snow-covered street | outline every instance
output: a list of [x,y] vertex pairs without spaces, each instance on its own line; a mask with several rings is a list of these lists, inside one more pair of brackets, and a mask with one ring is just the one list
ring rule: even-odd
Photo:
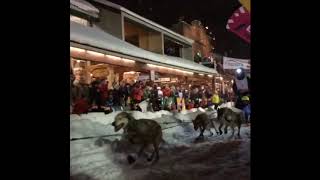
[[[187,112],[174,114],[167,111],[160,111],[155,113],[149,112],[133,112],[133,116],[137,119],[142,118],[147,118],[154,119],[159,122],[163,130],[163,139],[167,142],[161,145],[160,152],[160,160],[155,164],[152,167],[143,155],[136,163],[129,165],[127,161],[127,154],[135,155],[138,147],[133,146],[126,142],[120,141],[122,130],[116,133],[111,125],[117,112],[106,115],[102,113],[91,113],[80,116],[74,115],[70,115],[70,139],[104,135],[111,135],[106,137],[74,140],[70,142],[70,169],[71,179],[78,180],[84,179],[89,180],[164,180],[172,179],[191,180],[211,179],[218,180],[222,179],[227,180],[246,180],[250,179],[250,127],[241,127],[241,139],[234,138],[230,139],[231,130],[225,135],[208,137],[209,132],[205,132],[205,140],[200,142],[194,142],[195,138],[199,135],[199,131],[195,132],[191,121],[200,112],[195,109]],[[149,156],[151,151],[146,150]]]

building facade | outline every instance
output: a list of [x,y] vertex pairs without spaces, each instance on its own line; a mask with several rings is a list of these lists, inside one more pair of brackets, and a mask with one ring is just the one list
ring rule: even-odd
[[197,63],[201,60],[196,59],[200,57],[201,59],[206,58],[212,58],[214,48],[213,43],[213,39],[207,34],[207,30],[203,26],[200,21],[196,20],[192,21],[191,24],[188,23],[184,21],[180,20],[178,23],[173,25],[172,29],[180,34],[193,40],[194,40],[194,42],[192,46],[192,56]]
[[110,88],[119,82],[132,83],[139,80],[148,80],[166,83],[173,83],[180,82],[186,84],[194,82],[211,84],[210,78],[217,74],[216,70],[201,65],[193,62],[193,45],[194,41],[147,19],[138,15],[131,11],[116,4],[103,0],[87,0],[89,1],[80,0],[74,1],[70,0],[70,55],[71,69],[78,80],[89,84],[93,78],[102,78],[108,80]]

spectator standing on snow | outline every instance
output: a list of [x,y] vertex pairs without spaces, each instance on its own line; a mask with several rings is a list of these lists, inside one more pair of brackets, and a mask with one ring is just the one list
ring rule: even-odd
[[102,103],[105,104],[107,100],[108,96],[108,81],[104,80],[100,83],[99,87],[100,95],[100,96]]
[[131,96],[133,99],[132,104],[132,108],[130,109],[134,110],[139,109],[142,109],[138,107],[138,105],[142,100],[143,96],[143,92],[141,88],[139,83],[135,84],[133,89],[132,92],[132,96]]
[[121,110],[121,96],[120,87],[119,85],[115,85],[113,91],[112,90],[113,105],[115,111],[120,110]]
[[243,96],[241,99],[243,104],[243,109],[241,110],[243,110],[245,114],[245,118],[247,125],[249,122],[249,121],[251,113],[251,109],[249,96]]
[[158,111],[160,108],[159,109],[158,98],[158,92],[157,85],[153,85],[153,89],[151,91],[150,98],[152,105],[152,107],[154,111]]
[[171,90],[167,84],[163,89],[162,92],[163,90],[163,99],[164,97],[163,102],[163,109],[167,109],[168,110],[169,103],[168,105],[169,98],[171,95]]
[[85,97],[85,95],[82,95],[81,98],[77,98],[75,101],[73,109],[73,114],[78,114],[78,115],[86,113],[88,113],[89,107],[89,105]]
[[128,84],[125,84],[125,85],[122,90],[122,91],[124,98],[124,102],[125,106],[126,106],[130,105],[128,104],[128,100],[130,96],[131,92],[131,89],[130,84],[126,83]]
[[220,98],[217,91],[215,91],[212,97],[212,104],[215,106],[214,109],[217,110],[220,103]]

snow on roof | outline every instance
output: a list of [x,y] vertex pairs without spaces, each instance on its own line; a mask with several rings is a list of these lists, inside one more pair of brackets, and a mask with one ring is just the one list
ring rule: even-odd
[[175,35],[174,36],[187,42],[192,44],[195,41],[191,39],[181,35],[169,29],[154,22],[139,15],[119,5],[106,0],[92,0],[98,2],[107,6],[117,9],[126,13],[147,23],[160,29],[171,35]]
[[149,60],[155,62],[171,66],[175,66],[201,72],[212,74],[217,74],[217,70],[203,66],[192,61],[181,58],[169,56],[158,54],[142,49],[124,41],[113,36],[106,32],[105,32],[97,27],[92,27],[84,26],[70,21],[70,40],[78,43],[88,45],[99,48],[107,50],[121,53],[126,55],[135,57]]
[[83,10],[86,11],[93,13],[99,13],[99,10],[91,4],[88,2],[84,0],[70,0],[70,5],[74,5],[74,6],[78,7],[78,8]]

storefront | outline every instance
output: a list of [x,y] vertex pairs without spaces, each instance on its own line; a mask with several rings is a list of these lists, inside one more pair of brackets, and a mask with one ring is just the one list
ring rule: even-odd
[[132,84],[138,81],[152,81],[158,84],[173,84],[171,83],[186,85],[192,84],[205,85],[211,84],[214,77],[217,73],[215,69],[209,68],[181,58],[166,56],[147,51],[129,44],[117,38],[113,37],[109,34],[90,27],[80,26],[71,23],[70,44],[70,64],[76,79],[84,83],[89,84],[94,78],[104,79],[109,82],[109,88],[122,82]]

